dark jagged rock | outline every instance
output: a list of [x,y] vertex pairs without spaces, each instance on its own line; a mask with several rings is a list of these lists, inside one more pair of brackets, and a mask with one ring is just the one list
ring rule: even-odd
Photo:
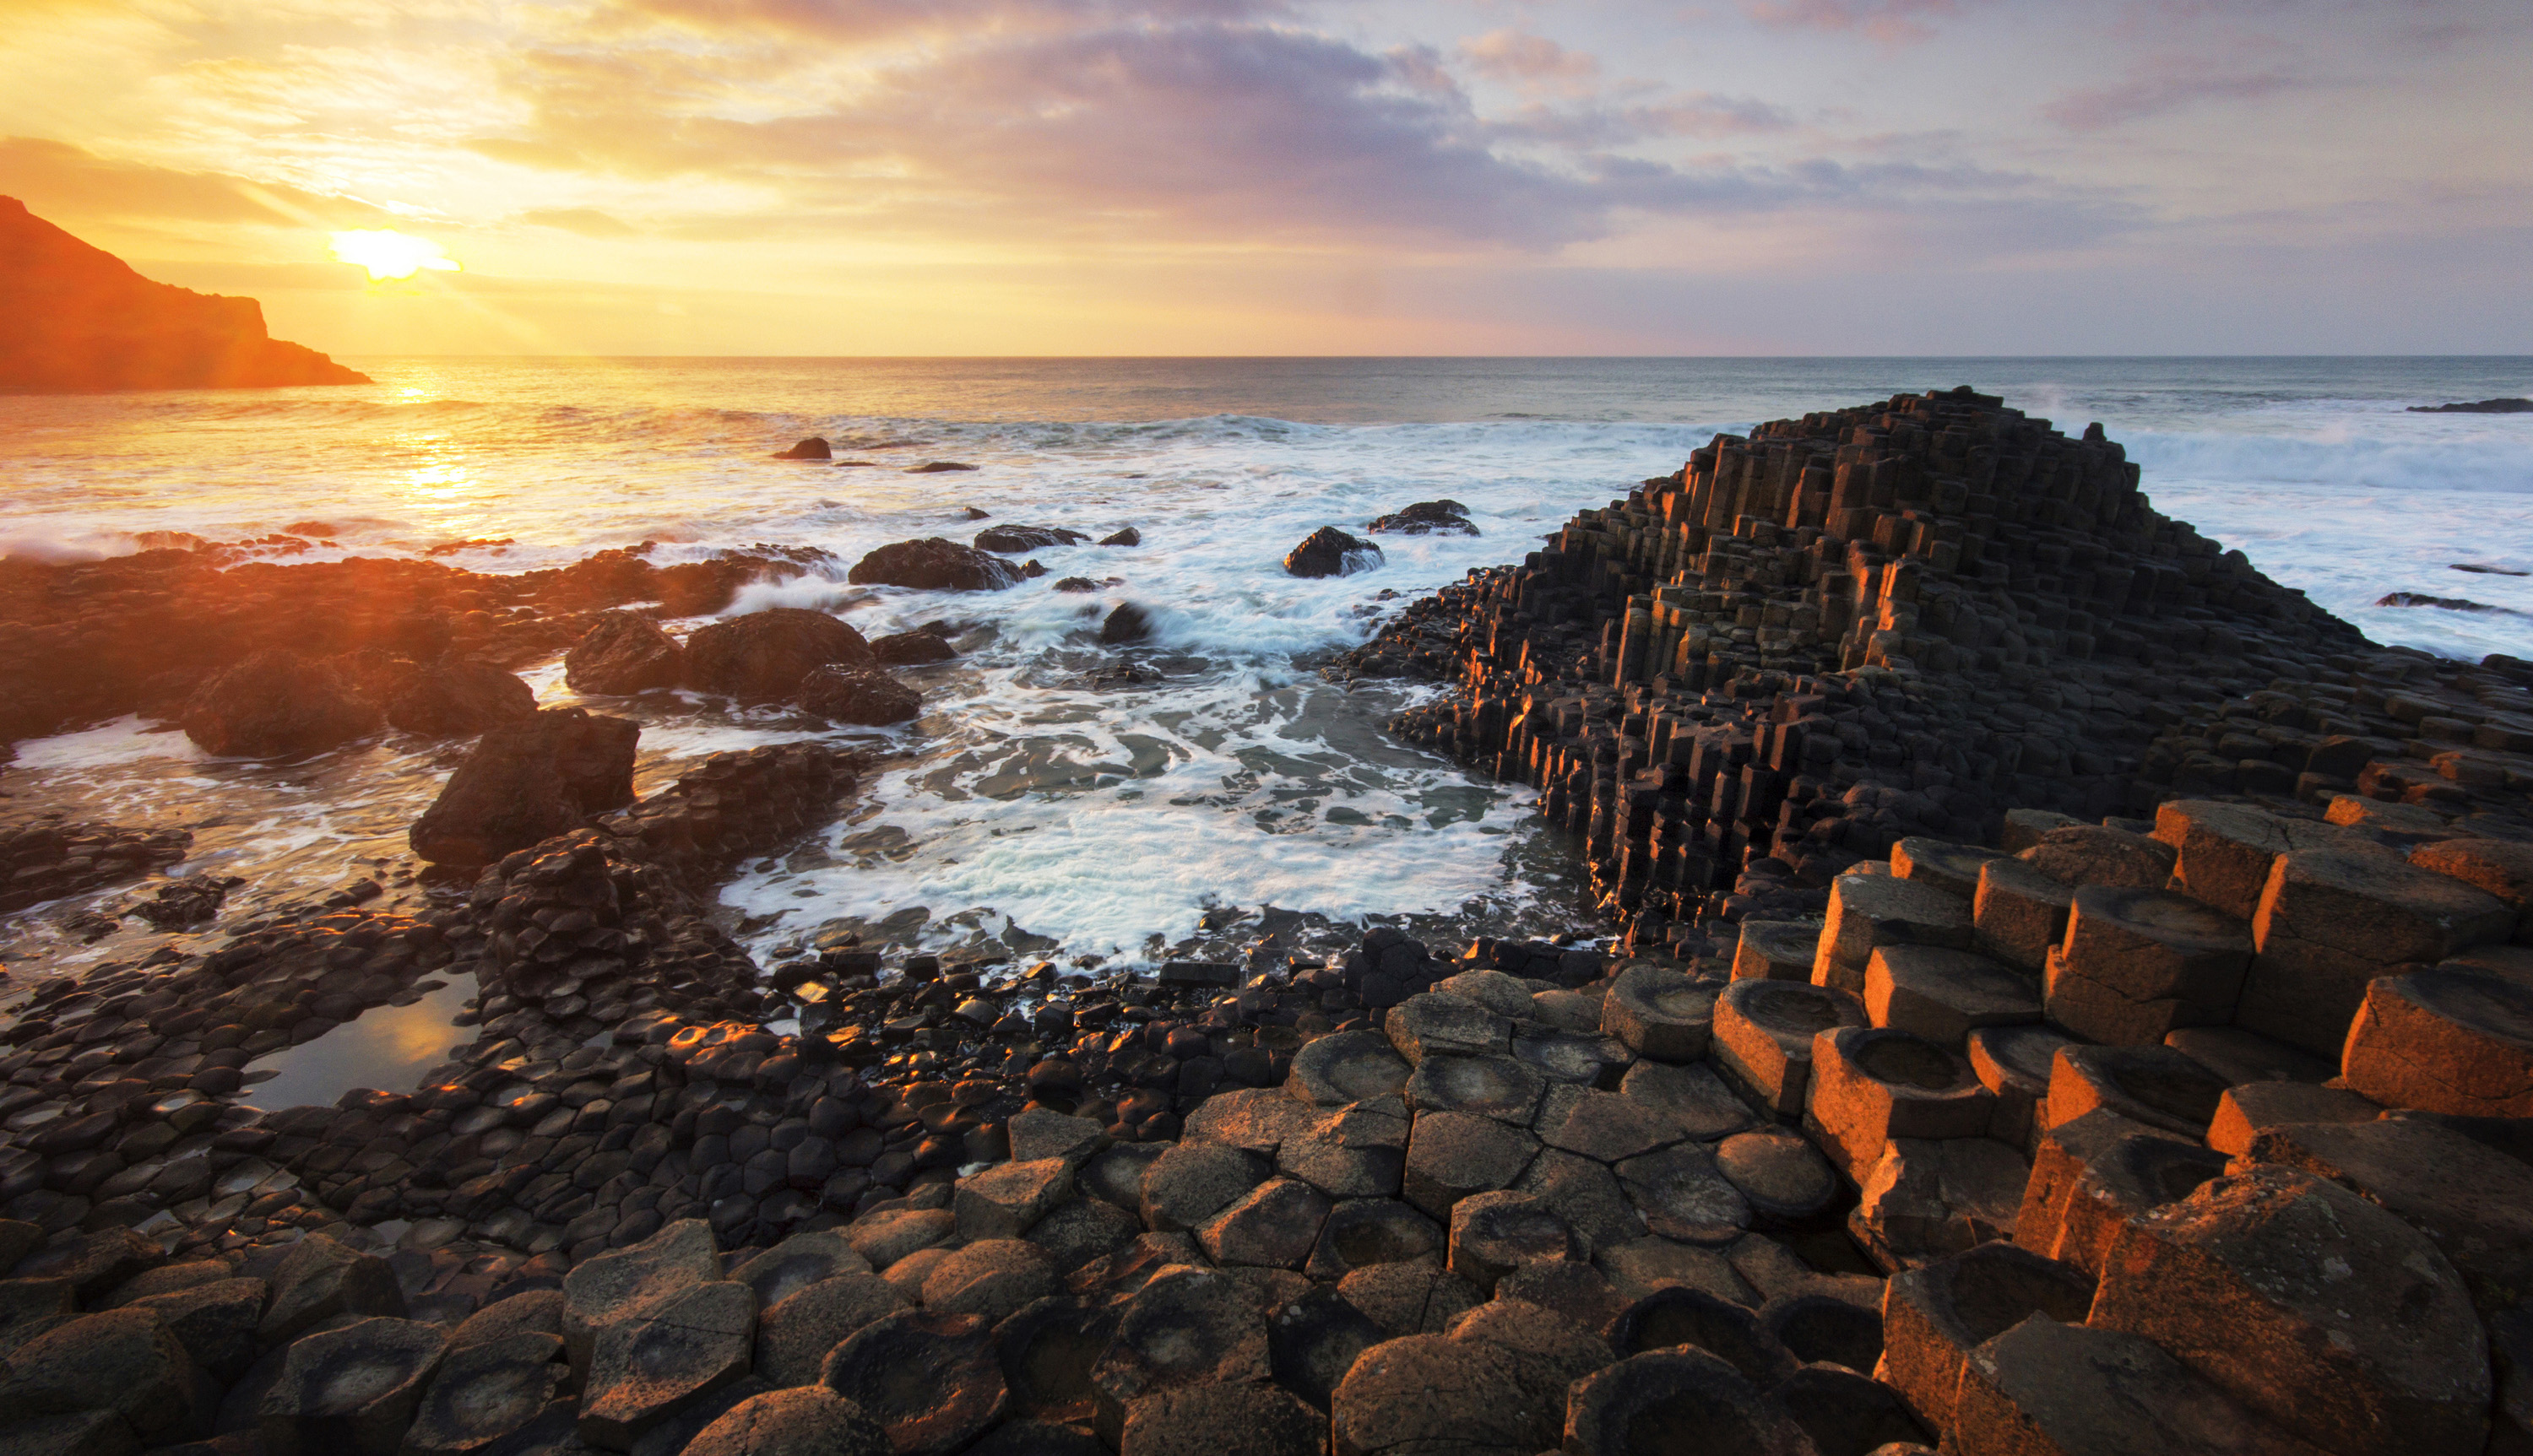
[[2511,615],[2522,614],[2512,610],[2458,598],[2450,598],[2397,590],[2378,599],[2373,605],[2383,608],[2430,608],[2454,611]]
[[1122,603],[1112,611],[1103,621],[1100,630],[1100,641],[1107,645],[1126,645],[1146,641],[1150,635],[1151,625],[1149,612],[1138,604]]
[[534,690],[518,675],[474,658],[442,658],[413,668],[380,697],[390,726],[425,737],[470,737],[496,726],[521,722],[537,712]]
[[186,702],[179,720],[189,738],[206,751],[217,755],[265,758],[293,757],[328,750],[379,729],[385,717],[377,703],[362,693],[335,666],[282,650],[269,650],[254,655],[210,679]]
[[602,612],[565,656],[565,682],[573,691],[588,694],[622,695],[676,686],[684,676],[683,648],[652,620],[625,611]]
[[1075,545],[1091,539],[1086,534],[1063,528],[1027,525],[1001,525],[979,532],[972,541],[976,549],[993,553],[1020,554],[1051,547]]
[[4,341],[0,339],[0,392],[49,392],[371,383],[370,378],[300,345],[269,338],[257,300],[198,293],[146,279],[123,262],[30,214],[17,199],[0,197],[0,314],[12,321]]
[[1007,563],[975,549],[936,537],[883,546],[865,555],[848,574],[853,584],[901,586],[918,589],[970,591],[1005,589],[1022,579],[1021,573]]
[[684,678],[687,685],[703,691],[725,694],[743,703],[770,703],[792,699],[814,670],[834,664],[854,672],[872,669],[877,660],[860,632],[826,612],[791,608],[775,608],[716,622],[692,632],[685,645]]
[[416,853],[435,863],[482,866],[631,801],[632,757],[639,727],[628,721],[590,714],[580,709],[548,709],[525,722],[489,730],[470,751],[430,807],[411,829],[410,841]]
[[940,627],[924,626],[905,632],[873,639],[870,644],[878,661],[886,666],[916,666],[956,660],[959,655]]
[[1382,515],[1369,522],[1366,529],[1376,533],[1422,535],[1437,532],[1477,536],[1482,533],[1467,519],[1467,508],[1456,501],[1443,499],[1428,502],[1417,502],[1392,513]]
[[2518,397],[2498,397],[2478,401],[2408,407],[2410,413],[2460,413],[2493,414],[2533,413],[2533,399]]
[[1103,547],[1121,547],[1128,548],[1140,546],[1143,542],[1140,533],[1135,527],[1129,526],[1099,540],[1096,544]]
[[794,699],[805,710],[833,722],[869,726],[883,726],[913,720],[921,711],[921,693],[876,668],[857,670],[832,665],[813,670],[798,685]]
[[1283,561],[1284,569],[1291,575],[1309,578],[1338,576],[1375,568],[1383,562],[1380,547],[1332,527],[1323,527],[1313,533],[1286,554]]
[[968,463],[941,461],[934,461],[908,468],[903,473],[927,474],[976,471],[978,466]]
[[787,449],[773,453],[773,458],[796,460],[827,460],[832,458],[831,444],[826,438],[818,437],[805,437]]

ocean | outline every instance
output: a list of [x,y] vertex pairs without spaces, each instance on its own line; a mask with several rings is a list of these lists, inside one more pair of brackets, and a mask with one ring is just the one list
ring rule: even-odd
[[[161,531],[231,543],[297,528],[315,547],[291,558],[427,553],[475,571],[524,571],[649,540],[662,563],[754,543],[825,548],[833,571],[748,592],[732,612],[780,604],[833,610],[868,635],[946,622],[964,656],[906,675],[926,693],[922,719],[883,733],[694,700],[592,705],[642,719],[641,788],[717,750],[809,736],[864,740],[878,766],[835,826],[791,854],[750,866],[724,893],[733,929],[766,961],[842,931],[906,945],[1132,960],[1231,949],[1272,923],[1325,928],[1392,914],[1439,942],[1473,933],[1589,932],[1572,860],[1520,786],[1490,783],[1383,735],[1380,722],[1427,688],[1329,685],[1316,669],[1413,597],[1532,550],[1571,514],[1671,471],[1716,431],[1964,382],[2074,433],[2096,421],[2140,462],[2150,498],[2380,640],[2458,657],[2533,654],[2533,416],[2419,415],[2406,406],[2533,393],[2533,359],[675,360],[354,359],[374,387],[0,398],[0,553],[61,557],[132,552]],[[458,750],[391,736],[295,766],[210,760],[179,734],[129,719],[24,745],[0,777],[6,806],[195,831],[194,870],[242,876],[230,917],[392,866]],[[1040,551],[1048,576],[1003,593],[961,595],[849,587],[843,572],[873,546],[918,536],[971,537],[970,506],[1001,522],[1142,534],[1141,546]],[[1279,557],[1308,533],[1440,497],[1464,503],[1481,536],[1384,537],[1380,569],[1317,582],[1284,575]],[[109,890],[0,921],[0,961],[61,969],[144,952],[162,939],[134,927],[84,945],[61,922],[123,894]],[[1098,620],[1122,601],[1153,615],[1155,682],[1102,685]],[[838,464],[768,459],[809,434],[833,442]],[[556,662],[526,672],[547,705],[574,703]],[[2372,605],[2390,592],[2468,600],[2488,610]],[[1052,591],[1068,575],[1104,583],[1090,595]],[[908,474],[927,461],[975,470]]]

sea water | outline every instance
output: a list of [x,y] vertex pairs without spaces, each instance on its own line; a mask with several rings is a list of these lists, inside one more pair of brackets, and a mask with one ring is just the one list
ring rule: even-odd
[[[846,933],[903,944],[1148,960],[1271,910],[1324,925],[1401,915],[1435,936],[1585,928],[1570,847],[1543,827],[1530,796],[1385,737],[1380,723],[1426,688],[1331,685],[1316,670],[1408,601],[1485,565],[1518,559],[1570,515],[1670,471],[1720,429],[1966,382],[2074,433],[2098,420],[2141,465],[2150,498],[2383,641],[2456,656],[2533,655],[2533,416],[2426,415],[2406,406],[2533,392],[2533,360],[493,360],[359,359],[372,387],[0,399],[0,551],[57,557],[129,552],[168,531],[227,543],[294,530],[309,546],[289,559],[427,553],[478,572],[523,571],[648,541],[661,563],[755,543],[823,548],[833,566],[746,592],[730,612],[787,604],[831,610],[870,636],[937,622],[962,646],[958,662],[905,672],[926,695],[916,723],[879,733],[686,697],[591,704],[643,722],[637,787],[654,788],[708,752],[802,737],[861,743],[875,767],[835,824],[793,852],[746,866],[723,896],[731,926],[764,959]],[[392,880],[403,835],[463,750],[390,735],[299,765],[214,760],[158,727],[130,719],[25,745],[0,778],[5,806],[196,832],[192,871],[241,876],[228,919],[367,875]],[[972,506],[998,523],[1059,526],[1099,538],[1131,525],[1142,545],[1038,551],[1047,575],[996,594],[853,588],[844,571],[870,548],[917,536],[971,537]],[[1379,569],[1318,581],[1286,576],[1279,558],[1307,533],[1441,497],[1462,502],[1480,535],[1384,536]],[[120,904],[111,889],[0,922],[0,958],[64,967],[158,943],[137,923],[85,944],[68,917]],[[1117,684],[1098,621],[1129,601],[1154,620],[1143,683]],[[775,461],[768,454],[813,433],[833,442],[837,463]],[[2469,600],[2486,610],[2374,607],[2392,591]],[[555,663],[525,673],[548,706],[575,702]]]

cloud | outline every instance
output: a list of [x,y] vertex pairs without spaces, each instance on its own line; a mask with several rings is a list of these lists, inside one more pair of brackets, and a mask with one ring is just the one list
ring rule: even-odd
[[1930,39],[1934,31],[1930,21],[1959,14],[1959,0],[1741,0],[1741,8],[1752,20],[1774,29],[1859,32],[1888,45]]
[[519,220],[530,225],[559,229],[589,237],[626,237],[638,235],[639,230],[601,210],[590,208],[533,209],[521,214]]
[[2211,100],[2250,100],[2314,86],[2318,83],[2274,70],[2252,75],[2213,75],[2185,70],[2138,76],[2119,85],[2074,91],[2041,107],[2041,115],[2071,132],[2095,132]]
[[812,34],[833,42],[868,42],[916,35],[971,36],[981,33],[1075,32],[1113,26],[1247,20],[1287,15],[1289,8],[1282,0],[623,0],[623,12],[668,21],[707,33],[762,34],[771,31]]
[[1459,44],[1458,53],[1473,71],[1490,79],[1528,86],[1586,87],[1599,76],[1600,65],[1596,57],[1567,49],[1545,37],[1512,29],[1500,29]]
[[1569,147],[1607,148],[1657,139],[1736,137],[1787,131],[1796,125],[1793,115],[1781,107],[1749,97],[1727,96],[1700,91],[1625,106],[1590,106],[1561,111],[1536,102],[1507,120],[1493,124],[1495,132],[1506,138],[1547,143]]
[[40,214],[48,210],[66,215],[170,219],[226,224],[349,227],[391,225],[399,219],[386,211],[358,201],[222,173],[186,171],[108,158],[59,141],[20,137],[0,139],[0,192],[20,198]]

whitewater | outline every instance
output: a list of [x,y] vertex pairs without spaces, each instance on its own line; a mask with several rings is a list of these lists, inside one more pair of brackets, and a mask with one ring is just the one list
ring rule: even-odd
[[[1532,550],[1570,515],[1671,471],[1718,430],[1963,381],[2073,432],[2098,420],[2141,465],[2150,497],[2380,640],[2452,656],[2533,655],[2533,416],[2415,415],[2406,406],[2533,392],[2533,361],[2476,360],[2104,361],[546,361],[359,360],[375,387],[0,400],[0,553],[70,558],[184,540],[256,541],[276,559],[427,554],[478,572],[525,571],[646,541],[661,563],[758,543],[833,553],[806,577],[748,590],[730,612],[780,605],[830,610],[870,636],[938,622],[963,656],[905,675],[926,694],[922,719],[882,734],[702,701],[588,702],[645,723],[637,787],[654,788],[708,752],[795,738],[861,739],[877,765],[838,824],[789,855],[750,866],[724,894],[733,929],[765,961],[846,934],[920,946],[1145,959],[1229,944],[1271,910],[1325,924],[1399,915],[1433,936],[1589,930],[1571,859],[1519,786],[1493,784],[1384,736],[1379,725],[1419,689],[1331,685],[1316,670],[1409,599]],[[191,870],[243,876],[242,908],[392,869],[455,751],[388,738],[300,765],[210,760],[178,735],[130,720],[23,745],[0,779],[11,813],[40,809],[196,833]],[[886,541],[973,534],[972,508],[996,523],[1060,526],[1096,539],[1131,525],[1143,544],[1035,552],[1047,575],[1001,594],[942,594],[848,585],[851,562]],[[1316,582],[1284,575],[1279,558],[1304,535],[1441,497],[1463,503],[1481,535],[1384,536],[1380,569]],[[0,936],[0,957],[72,964],[137,950],[132,929],[84,945],[61,928],[82,903],[21,915]],[[1145,681],[1120,685],[1097,622],[1127,601],[1155,621]],[[525,672],[547,706],[575,703],[556,662]],[[775,461],[768,454],[814,434],[845,463]],[[2374,607],[2392,591],[2467,600],[2484,610]],[[1065,576],[1101,584],[1090,594],[1053,591]]]

